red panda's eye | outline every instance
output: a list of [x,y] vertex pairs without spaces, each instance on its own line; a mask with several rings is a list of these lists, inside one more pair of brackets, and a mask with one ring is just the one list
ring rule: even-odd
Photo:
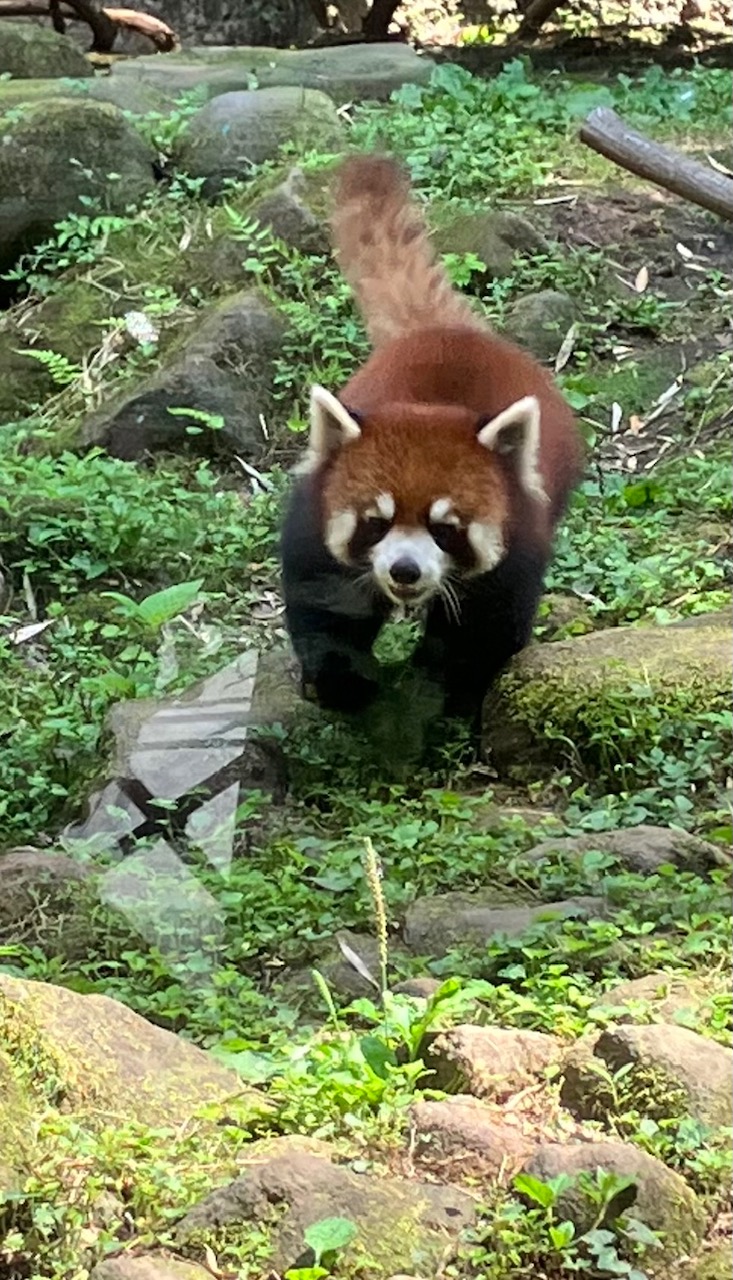
[[452,523],[444,523],[437,522],[429,524],[429,532],[439,549],[450,555],[454,556],[465,548],[465,533],[460,527]]
[[363,525],[371,533],[377,534],[381,536],[389,530],[391,522],[384,517],[376,516],[364,517]]
[[358,541],[365,547],[372,546],[379,542],[388,532],[391,526],[391,521],[382,516],[362,516],[357,534]]

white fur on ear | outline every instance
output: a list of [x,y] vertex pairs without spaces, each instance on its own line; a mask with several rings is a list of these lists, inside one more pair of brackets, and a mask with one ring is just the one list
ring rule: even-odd
[[520,484],[529,495],[544,504],[549,501],[538,466],[540,438],[540,405],[536,396],[526,396],[517,401],[492,419],[479,430],[477,437],[479,443],[486,448],[501,453],[513,453],[516,457]]
[[311,388],[310,403],[310,433],[308,450],[306,456],[296,469],[299,474],[306,474],[316,469],[337,449],[361,436],[361,428],[337,398],[324,388],[316,384]]

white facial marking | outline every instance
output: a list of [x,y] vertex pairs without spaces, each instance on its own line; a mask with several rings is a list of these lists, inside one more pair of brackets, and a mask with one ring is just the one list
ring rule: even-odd
[[505,548],[501,532],[498,527],[478,521],[473,521],[468,526],[467,535],[478,562],[474,573],[481,573],[486,572],[495,567],[503,557],[505,553]]
[[429,513],[429,519],[432,524],[446,524],[457,527],[460,526],[460,518],[454,510],[452,501],[448,498],[443,497],[436,500],[432,503]]
[[479,431],[477,438],[479,443],[488,449],[501,453],[515,452],[520,483],[527,493],[538,501],[545,503],[549,501],[538,466],[540,438],[540,405],[536,396],[525,396],[496,416]]
[[367,508],[364,514],[366,518],[373,518],[382,519],[390,521],[394,518],[395,510],[395,501],[391,494],[387,493],[382,493],[377,496],[373,504]]
[[349,563],[348,549],[357,527],[357,515],[352,509],[345,509],[335,513],[328,521],[325,534],[325,540],[327,548],[336,559],[342,562]]
[[[421,603],[439,588],[450,566],[450,559],[442,552],[428,532],[423,529],[410,530],[397,527],[389,531],[385,536],[371,551],[371,560],[375,579],[386,596],[394,602],[402,604],[407,597],[414,603]],[[399,591],[399,586],[391,577],[391,569],[399,560],[412,560],[420,571],[420,576],[409,588],[409,593]]]

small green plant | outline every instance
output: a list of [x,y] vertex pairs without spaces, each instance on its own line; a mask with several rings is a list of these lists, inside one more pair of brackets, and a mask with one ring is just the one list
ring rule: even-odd
[[23,350],[18,350],[14,353],[35,360],[45,367],[55,385],[59,387],[65,387],[71,385],[79,379],[83,371],[81,366],[59,353],[51,350],[30,348]]
[[220,415],[201,410],[178,407],[168,407],[167,411],[171,416],[191,419],[191,425],[186,426],[186,433],[191,436],[201,434],[206,429],[216,432],[222,430],[225,424],[225,419]]
[[[631,1280],[650,1280],[637,1263],[650,1251],[659,1248],[659,1236],[627,1212],[634,1199],[633,1179],[599,1169],[593,1174],[563,1175],[544,1181],[528,1173],[517,1174],[512,1183],[513,1193],[503,1198],[486,1213],[486,1221],[475,1234],[478,1243],[464,1251],[471,1270],[460,1274],[480,1274],[489,1280],[530,1274],[583,1275],[599,1280],[616,1275]],[[576,1225],[577,1208],[572,1217],[565,1216],[564,1209],[570,1192],[574,1203],[580,1195],[582,1217],[589,1224],[582,1232]]]
[[318,1220],[304,1231],[304,1242],[314,1253],[314,1264],[308,1267],[289,1269],[285,1274],[285,1280],[321,1280],[331,1274],[331,1266],[339,1254],[351,1244],[358,1234],[357,1226],[349,1219],[335,1217]]

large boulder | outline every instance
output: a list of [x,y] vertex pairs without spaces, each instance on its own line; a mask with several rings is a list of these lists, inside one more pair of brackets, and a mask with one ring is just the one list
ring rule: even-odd
[[580,861],[588,852],[598,852],[609,855],[630,871],[650,875],[666,864],[700,874],[716,866],[729,866],[731,860],[728,850],[680,829],[641,824],[635,827],[597,833],[590,832],[574,837],[561,836],[544,840],[525,855],[530,862],[543,862],[555,858],[573,862]]
[[509,1170],[519,1171],[531,1153],[535,1144],[522,1131],[519,1125],[504,1122],[474,1097],[467,1095],[440,1101],[419,1101],[410,1108],[411,1129],[418,1151],[432,1158],[458,1157],[461,1161],[470,1156],[472,1176],[479,1170],[485,1176],[495,1177],[506,1176]]
[[[131,461],[150,452],[187,444],[207,454],[225,449],[256,463],[268,446],[261,422],[270,415],[273,363],[280,351],[284,330],[283,321],[255,294],[246,292],[227,298],[212,308],[182,341],[159,370],[136,387],[87,417],[77,432],[77,445],[103,445],[112,456]],[[170,413],[168,409],[184,409],[209,416],[208,420]]]
[[300,169],[294,167],[282,182],[254,203],[251,209],[251,216],[291,247],[304,254],[327,255],[330,250],[330,240],[325,219],[312,208],[308,196],[304,175]]
[[659,1023],[645,1026],[622,1026],[609,1029],[600,1036],[595,1047],[595,1056],[603,1060],[612,1072],[631,1067],[631,1080],[640,1075],[644,1080],[652,1077],[660,1081],[658,1093],[662,1092],[665,1084],[684,1096],[689,1113],[703,1123],[713,1126],[730,1126],[733,1122],[733,1050],[687,1028],[672,1024]]
[[624,1142],[608,1140],[599,1142],[551,1143],[540,1146],[527,1164],[527,1172],[544,1182],[565,1175],[574,1181],[558,1197],[557,1212],[574,1222],[579,1233],[592,1228],[596,1222],[597,1207],[582,1191],[577,1182],[578,1174],[600,1171],[634,1179],[633,1185],[617,1194],[608,1206],[607,1217],[612,1218],[628,1213],[643,1222],[652,1230],[662,1233],[663,1252],[658,1256],[667,1262],[686,1254],[700,1241],[705,1227],[706,1213],[700,1202],[681,1176],[669,1169],[659,1160]]
[[469,944],[484,946],[499,936],[518,937],[540,922],[576,918],[603,917],[604,902],[598,898],[580,896],[557,902],[502,904],[491,890],[471,893],[456,891],[434,897],[417,899],[407,910],[403,939],[414,954],[442,957],[454,947]]
[[[53,985],[0,974],[0,1040],[13,1080],[30,1106],[57,1106],[86,1122],[106,1125],[116,1120],[179,1126],[188,1122],[199,1108],[243,1092],[241,1079],[203,1050],[165,1030],[151,1024],[120,1002],[101,995],[84,995]],[[261,1109],[261,1098],[252,1091],[252,1103]],[[7,1106],[3,1098],[0,1120]]]
[[550,250],[549,244],[527,219],[510,211],[492,210],[450,212],[441,214],[440,210],[436,210],[435,244],[441,252],[463,255],[470,254],[477,256],[484,264],[488,278],[495,279],[511,275],[515,257],[518,252],[547,254]]
[[[570,765],[582,759],[584,771],[600,774],[609,785],[621,786],[631,769],[638,775],[638,760],[669,738],[671,746],[679,740],[685,727],[689,733],[707,731],[702,716],[729,709],[733,665],[730,620],[727,614],[710,614],[663,626],[619,627],[553,643],[532,645],[519,656],[485,701],[483,742],[499,772],[524,781],[557,767],[560,760]],[[613,725],[613,733],[598,731],[604,725]]]
[[153,83],[172,98],[184,91],[195,89],[210,98],[233,91],[291,86],[321,90],[339,104],[366,99],[387,100],[392,92],[407,83],[427,84],[435,64],[404,43],[369,43],[317,49],[279,49],[268,47],[250,47],[190,48],[179,54],[152,56],[114,63],[111,78],[131,78]]
[[458,1188],[352,1171],[347,1167],[332,1162],[324,1143],[315,1148],[302,1140],[280,1139],[274,1142],[255,1143],[246,1154],[247,1169],[233,1182],[214,1191],[185,1215],[176,1231],[177,1242],[192,1249],[208,1232],[226,1228],[229,1239],[238,1227],[244,1237],[265,1222],[273,1224],[269,1245],[260,1260],[265,1274],[271,1268],[278,1274],[308,1262],[309,1251],[304,1242],[304,1232],[315,1223],[331,1217],[346,1218],[357,1227],[356,1243],[362,1256],[368,1255],[374,1274],[389,1276],[399,1271],[434,1275],[460,1231],[474,1222],[475,1204],[470,1194]]
[[431,1086],[450,1092],[468,1093],[477,1097],[501,1098],[543,1078],[547,1070],[560,1062],[564,1052],[564,1043],[557,1038],[537,1031],[466,1024],[457,1026],[438,1035],[431,1045],[426,1064],[432,1071]]
[[698,1027],[708,1024],[721,1000],[726,998],[730,990],[726,973],[667,972],[659,971],[620,983],[603,993],[592,1012],[598,1015],[612,1016],[615,1023],[656,1021]]
[[13,264],[18,257],[49,234],[56,222],[71,213],[85,210],[80,197],[91,198],[99,213],[120,213],[144,197],[154,187],[153,158],[148,146],[119,109],[107,103],[83,100],[57,99],[39,102],[0,119],[3,145],[0,149],[0,272]]
[[49,28],[31,24],[23,24],[7,21],[0,21],[0,77],[6,75],[16,79],[67,77],[92,77],[94,73],[90,63],[79,48],[67,38]]
[[251,168],[273,158],[284,143],[290,142],[304,146],[338,148],[343,145],[344,129],[333,102],[327,95],[317,90],[291,87],[280,87],[253,91],[234,91],[217,96],[192,117],[176,148],[175,161],[177,166],[193,177],[204,178],[204,193],[210,196],[218,195],[227,179],[242,180]]

